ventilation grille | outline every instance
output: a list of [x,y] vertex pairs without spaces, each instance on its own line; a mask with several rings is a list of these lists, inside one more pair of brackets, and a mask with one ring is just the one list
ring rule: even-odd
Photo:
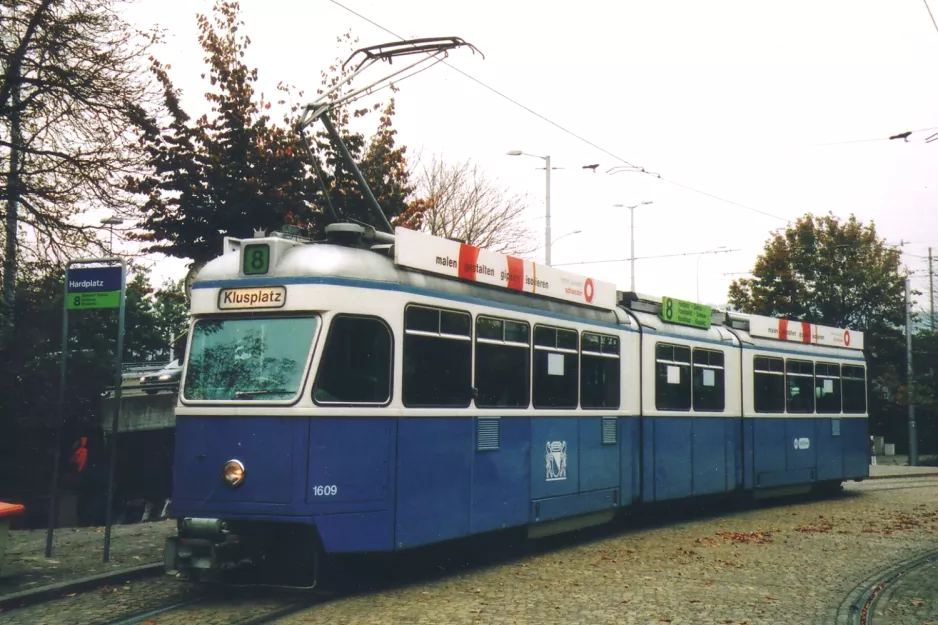
[[500,445],[500,417],[479,417],[477,425],[477,451],[498,450]]
[[617,444],[617,427],[618,419],[615,417],[602,417],[602,444]]

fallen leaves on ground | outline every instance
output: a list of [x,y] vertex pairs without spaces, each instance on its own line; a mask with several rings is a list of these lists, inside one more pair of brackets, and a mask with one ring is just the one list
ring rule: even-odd
[[767,544],[772,542],[771,533],[762,531],[744,532],[730,532],[717,532],[717,536],[734,543],[745,544]]
[[816,524],[805,524],[799,525],[794,528],[794,531],[805,533],[824,533],[832,531],[833,527],[830,521],[822,517],[820,522]]
[[696,543],[701,545],[708,546],[717,546],[721,544],[719,540],[709,537],[702,537],[695,540]]

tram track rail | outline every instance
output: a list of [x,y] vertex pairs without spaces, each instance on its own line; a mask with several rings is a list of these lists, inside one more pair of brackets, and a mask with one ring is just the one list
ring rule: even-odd
[[204,615],[200,616],[200,612],[218,610],[229,611],[230,615],[212,615],[211,622],[223,622],[227,625],[264,625],[317,606],[334,597],[337,593],[325,591],[312,591],[304,596],[281,597],[261,596],[236,599],[213,593],[180,601],[169,602],[161,606],[123,615],[110,620],[100,621],[95,625],[133,625],[157,623],[197,623],[206,620]]
[[903,577],[925,566],[938,561],[938,548],[880,569],[873,573],[857,585],[853,589],[841,603],[837,614],[836,625],[875,625],[874,615],[877,603],[887,588],[893,585]]

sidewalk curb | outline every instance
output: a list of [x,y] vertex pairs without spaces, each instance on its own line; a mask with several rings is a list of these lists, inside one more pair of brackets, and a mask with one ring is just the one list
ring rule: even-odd
[[164,567],[163,562],[159,562],[85,577],[6,595],[0,596],[0,613],[34,604],[61,598],[68,594],[85,591],[114,583],[120,583],[158,575],[162,572]]
[[870,476],[865,479],[869,480],[896,479],[924,478],[922,477],[938,477],[938,470],[920,473],[906,473],[902,474]]

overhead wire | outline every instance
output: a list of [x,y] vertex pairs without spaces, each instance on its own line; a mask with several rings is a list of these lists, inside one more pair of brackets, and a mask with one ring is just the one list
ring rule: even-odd
[[631,257],[616,259],[594,260],[563,263],[552,263],[552,266],[564,266],[607,263],[628,262],[634,260],[641,260],[667,258],[687,256],[700,256],[710,254],[714,254],[729,253],[739,251],[738,249],[730,249],[728,250],[713,250],[701,252],[689,252],[637,257],[631,258]]
[[[881,137],[833,142],[814,144],[810,144],[802,147],[806,148],[817,147],[822,147],[844,145],[861,143],[885,141],[893,140],[897,135],[893,137]],[[910,131],[906,131],[910,134],[920,132],[926,132],[934,130],[938,130],[938,127],[929,127]]]
[[927,1],[928,0],[923,0],[924,3],[934,26],[935,26],[936,31],[938,31],[938,25]]
[[[567,134],[611,157],[631,167],[642,169],[622,157],[574,132],[541,114],[511,97],[443,60],[445,65],[472,81]],[[667,183],[698,194],[766,216],[786,222],[791,220],[738,202],[737,202],[703,191],[663,177],[659,175],[654,176]],[[346,6],[337,0],[329,0],[330,2],[381,30],[401,40],[403,37],[364,15]]]

